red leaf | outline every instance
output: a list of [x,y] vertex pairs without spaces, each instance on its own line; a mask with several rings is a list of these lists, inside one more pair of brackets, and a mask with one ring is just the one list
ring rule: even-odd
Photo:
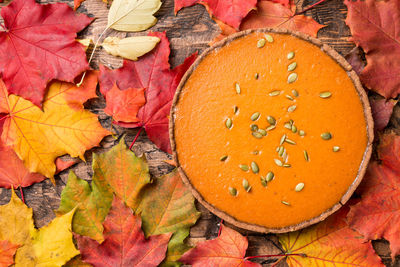
[[177,13],[181,8],[191,6],[197,3],[204,5],[210,14],[212,16],[237,29],[238,29],[241,22],[244,17],[253,9],[255,9],[257,2],[257,0],[201,0],[175,0],[175,13]]
[[257,6],[257,10],[250,12],[248,16],[245,18],[240,26],[240,30],[268,27],[277,28],[288,29],[294,31],[299,31],[310,35],[316,37],[319,30],[325,26],[318,23],[310,17],[302,15],[298,15],[294,16],[295,12],[295,5],[290,9],[285,7],[280,4],[274,3],[268,0],[260,0]]
[[198,243],[196,247],[186,252],[179,260],[185,264],[189,264],[195,266],[232,266],[255,267],[261,266],[260,264],[249,261],[244,258],[248,247],[248,243],[247,238],[235,231],[223,225],[222,226],[222,230],[220,236],[212,240],[203,241]]
[[118,123],[120,126],[133,128],[136,127],[144,127],[150,140],[154,143],[161,149],[171,154],[168,130],[168,118],[174,94],[179,83],[183,75],[196,58],[197,54],[194,54],[186,59],[183,64],[171,70],[168,61],[170,52],[169,43],[165,33],[150,33],[149,35],[160,37],[161,41],[156,48],[136,61],[125,60],[122,68],[115,70],[111,70],[102,65],[100,67],[100,90],[105,95],[116,84],[121,90],[125,90],[129,88],[145,88],[146,104],[140,108],[137,117],[141,120],[137,123]]
[[374,239],[385,238],[390,242],[390,246],[392,253],[392,258],[400,252],[400,178],[400,137],[392,133],[382,136],[378,150],[379,157],[381,161],[380,165],[376,160],[370,163],[366,174],[360,187],[361,195],[361,201],[352,207],[347,217],[350,226],[365,236],[366,239]]
[[57,158],[55,162],[56,166],[56,174],[57,174],[70,167],[79,162],[79,159],[75,158],[70,159],[66,160],[64,160],[61,158]]
[[77,236],[78,246],[81,252],[81,256],[82,260],[95,266],[142,266],[144,267],[157,266],[164,260],[171,233],[153,236],[146,240],[141,228],[141,219],[133,214],[132,210],[126,206],[122,201],[115,197],[111,208],[107,217],[104,222],[104,241],[101,245],[96,241],[84,236]]
[[386,98],[395,97],[400,93],[400,35],[398,34],[400,27],[400,2],[397,0],[379,1],[371,0],[359,1],[345,0],[344,2],[348,9],[346,23],[350,28],[352,35],[351,40],[355,42],[357,46],[361,46],[365,52],[367,61],[367,65],[362,72],[360,76],[361,80],[365,86],[377,92]]
[[288,8],[289,8],[291,4],[290,5],[290,0],[269,0],[275,3],[278,3]]
[[0,266],[9,266],[13,264],[14,262],[14,255],[19,246],[19,245],[12,244],[12,243],[8,241],[0,240]]
[[0,33],[0,70],[9,93],[17,94],[31,101],[36,105],[40,106],[46,91],[46,85],[50,80],[55,79],[72,82],[77,75],[88,68],[84,47],[75,40],[77,32],[86,27],[93,20],[83,14],[76,15],[68,5],[63,3],[48,4],[44,5],[38,4],[33,0],[15,0],[10,4],[0,10],[7,30]]
[[138,122],[139,120],[137,116],[138,111],[146,102],[144,94],[145,88],[129,88],[125,90],[120,90],[115,83],[111,90],[107,91],[105,95],[106,102],[107,106],[104,110],[105,113],[111,116],[118,122],[123,122],[127,123]]
[[373,97],[369,97],[370,102],[372,111],[372,115],[374,120],[374,130],[376,131],[380,131],[384,129],[387,125],[389,121],[393,111],[394,106],[397,104],[398,100],[391,99],[387,100],[381,97],[375,96],[371,96]]
[[365,66],[365,63],[362,61],[360,53],[360,49],[358,47],[354,47],[345,57],[345,58],[352,67],[355,72],[359,75],[360,75]]

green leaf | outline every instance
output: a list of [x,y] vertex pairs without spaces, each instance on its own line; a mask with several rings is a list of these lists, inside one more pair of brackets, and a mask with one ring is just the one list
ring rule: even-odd
[[180,256],[188,247],[183,243],[184,239],[188,236],[190,227],[195,224],[201,213],[196,210],[194,203],[194,199],[189,189],[183,183],[177,171],[175,170],[170,173],[162,177],[155,179],[154,184],[146,188],[142,196],[142,201],[136,213],[140,213],[143,221],[142,227],[146,236],[155,235],[171,232],[175,233],[170,242],[167,254],[167,261],[172,265],[171,261],[177,260]]

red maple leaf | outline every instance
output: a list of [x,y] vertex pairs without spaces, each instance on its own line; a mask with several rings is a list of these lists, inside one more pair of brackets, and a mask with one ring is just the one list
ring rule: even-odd
[[204,5],[210,14],[212,16],[233,27],[238,30],[240,24],[242,20],[251,10],[256,8],[257,0],[194,0],[175,0],[175,13],[177,13],[180,9],[184,7],[188,7],[198,3]]
[[184,63],[171,70],[169,63],[169,56],[170,52],[169,43],[165,33],[150,33],[149,35],[159,37],[161,40],[157,47],[137,61],[125,60],[122,68],[111,70],[100,64],[100,90],[105,95],[116,84],[121,90],[125,90],[129,88],[145,88],[146,104],[139,109],[137,116],[140,121],[136,123],[118,123],[120,126],[133,128],[138,127],[144,127],[149,138],[153,142],[161,149],[171,154],[168,130],[169,119],[168,118],[174,94],[179,83],[183,75],[194,61],[197,55],[196,53],[186,59]]
[[352,34],[351,40],[355,42],[357,46],[362,47],[366,56],[367,64],[361,73],[360,78],[365,86],[377,92],[387,98],[392,97],[396,97],[400,92],[400,35],[398,34],[400,27],[400,1],[396,0],[380,1],[371,0],[359,1],[345,0],[344,2],[348,8],[348,12],[346,22],[350,29]]
[[40,106],[46,91],[46,85],[50,80],[55,79],[72,82],[77,75],[88,68],[84,47],[75,40],[77,33],[91,23],[92,19],[83,14],[76,15],[67,4],[60,3],[41,5],[32,0],[14,0],[11,4],[1,9],[1,15],[4,20],[4,31],[0,33],[0,71],[9,93],[17,94],[31,101],[36,105]]
[[374,161],[370,163],[367,172],[359,189],[361,196],[361,201],[352,207],[347,217],[349,223],[352,228],[364,235],[366,239],[374,239],[385,238],[390,242],[390,246],[392,253],[392,257],[400,253],[400,178],[400,137],[392,133],[382,135],[378,152],[381,163]]
[[397,104],[398,100],[390,99],[388,100],[380,96],[374,95],[376,96],[370,96],[369,99],[371,106],[372,114],[374,121],[374,128],[375,132],[383,130],[387,125],[393,112],[393,107]]
[[189,264],[195,267],[208,266],[227,266],[250,267],[259,267],[262,265],[246,260],[245,256],[248,245],[248,239],[239,233],[223,225],[222,225],[220,236],[212,240],[203,241],[198,243],[196,247],[186,252],[179,260],[185,264]]
[[78,246],[81,252],[81,256],[82,260],[96,267],[109,266],[139,266],[143,267],[156,266],[162,262],[165,257],[166,252],[171,233],[154,236],[151,236],[146,240],[141,228],[141,221],[140,217],[135,216],[130,208],[125,205],[122,201],[115,197],[108,215],[104,222],[104,241],[101,245],[96,241],[84,236],[77,236]]

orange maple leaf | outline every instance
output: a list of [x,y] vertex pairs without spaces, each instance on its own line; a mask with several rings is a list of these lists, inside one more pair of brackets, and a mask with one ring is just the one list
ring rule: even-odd
[[84,161],[84,152],[89,149],[99,144],[103,137],[110,134],[110,132],[101,127],[96,115],[84,109],[83,103],[89,99],[96,96],[95,92],[97,83],[97,73],[90,72],[83,86],[77,88],[74,84],[56,81],[51,83],[48,93],[43,103],[43,110],[34,105],[21,97],[14,95],[8,95],[4,85],[1,81],[0,84],[0,113],[6,113],[1,139],[4,144],[8,146],[12,146],[19,158],[23,160],[25,165],[30,172],[38,172],[52,179],[56,171],[56,166],[54,162],[57,157],[65,154],[69,154],[73,157],[79,157]]

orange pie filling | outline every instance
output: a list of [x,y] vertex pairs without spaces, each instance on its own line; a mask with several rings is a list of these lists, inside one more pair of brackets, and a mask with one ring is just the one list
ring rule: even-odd
[[239,221],[271,228],[280,228],[298,224],[316,217],[339,202],[357,176],[367,145],[367,127],[362,103],[353,82],[339,64],[315,45],[288,34],[266,33],[257,32],[237,39],[219,49],[214,50],[205,57],[186,81],[175,107],[175,118],[174,135],[179,164],[193,186],[208,203]]

